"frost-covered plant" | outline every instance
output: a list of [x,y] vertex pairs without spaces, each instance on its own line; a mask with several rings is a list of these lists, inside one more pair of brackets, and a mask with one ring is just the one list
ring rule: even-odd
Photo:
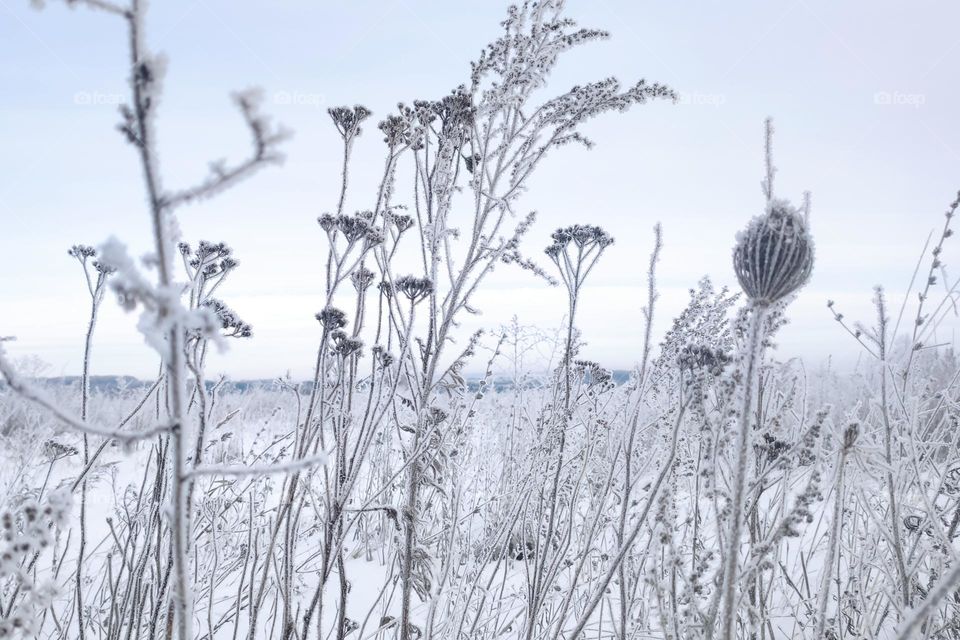
[[[90,394],[89,379],[94,330],[97,322],[99,309],[105,295],[107,280],[114,272],[113,268],[96,259],[96,250],[92,247],[84,245],[74,245],[68,250],[68,254],[79,262],[82,268],[91,303],[90,315],[84,344],[83,361],[80,384],[80,419],[84,421],[88,420],[88,406]],[[79,514],[80,525],[76,578],[77,624],[79,638],[85,638],[83,595],[84,556],[87,536],[86,514],[87,483],[85,479],[81,485],[80,513]],[[89,435],[83,434],[83,465],[90,465]]]
[[[473,64],[470,81],[439,100],[400,105],[398,113],[380,122],[388,153],[383,176],[372,212],[372,223],[383,227],[386,241],[375,245],[372,256],[388,285],[380,290],[380,304],[386,308],[390,338],[402,351],[400,363],[413,391],[405,403],[415,416],[407,436],[400,437],[406,458],[402,538],[399,556],[401,592],[400,634],[406,639],[411,632],[410,608],[416,580],[415,559],[424,555],[417,536],[421,486],[424,480],[423,449],[440,427],[429,419],[438,389],[447,387],[455,370],[439,366],[461,313],[474,311],[470,300],[486,275],[501,263],[515,264],[542,275],[542,270],[519,252],[520,240],[532,224],[532,214],[510,227],[514,204],[542,159],[556,147],[572,142],[590,144],[578,129],[594,116],[675,95],[663,86],[642,81],[624,90],[613,78],[577,87],[538,104],[535,93],[547,85],[547,78],[562,53],[575,46],[607,36],[604,32],[578,28],[564,13],[563,1],[530,2],[511,8],[501,37],[487,47]],[[395,171],[404,157],[414,166],[415,184],[411,208],[424,271],[408,281],[397,277],[390,264],[403,232],[412,221],[395,216]],[[412,349],[414,303],[422,301],[426,329]],[[471,214],[459,223],[453,216],[454,202],[462,192],[463,207]]]
[[736,587],[740,577],[738,570],[746,495],[752,408],[755,380],[761,362],[768,310],[805,284],[813,270],[813,244],[802,214],[787,203],[773,199],[771,147],[772,124],[767,120],[767,176],[765,187],[768,202],[765,214],[751,221],[746,230],[739,235],[734,250],[734,269],[748,301],[749,325],[741,356],[740,404],[736,419],[731,507],[722,572],[720,634],[721,640],[733,640],[735,632]]
[[[161,96],[166,64],[164,57],[150,52],[145,44],[144,31],[145,6],[140,0],[133,0],[126,5],[100,0],[86,0],[78,3],[120,18],[127,30],[130,100],[120,108],[121,121],[118,128],[133,148],[143,173],[155,249],[146,262],[156,273],[156,284],[143,275],[118,241],[112,240],[102,247],[99,263],[116,274],[111,282],[126,309],[143,308],[139,326],[147,341],[161,355],[167,392],[166,417],[158,430],[169,437],[169,512],[171,520],[169,539],[173,570],[172,601],[178,639],[192,638],[192,600],[189,575],[191,515],[189,505],[189,443],[194,436],[186,396],[187,353],[189,336],[195,331],[212,338],[222,323],[209,308],[191,309],[183,305],[180,286],[175,280],[174,256],[178,251],[179,233],[175,213],[178,207],[215,195],[265,165],[277,162],[280,158],[277,148],[285,133],[273,127],[259,111],[257,93],[249,91],[235,94],[234,100],[246,123],[252,137],[252,153],[246,160],[231,166],[221,161],[211,164],[210,174],[194,186],[171,191],[164,186],[157,154],[154,123]],[[9,366],[2,366],[4,374],[13,387],[26,390]],[[80,430],[90,431],[85,419],[64,421]],[[79,249],[81,262],[88,258],[86,249]],[[110,430],[94,429],[104,434]],[[67,418],[55,410],[58,417]]]
[[51,493],[42,502],[32,499],[26,499],[14,508],[5,509],[0,515],[0,527],[2,534],[0,545],[0,579],[3,583],[3,605],[0,609],[0,637],[7,638],[21,637],[30,638],[36,637],[40,630],[38,615],[45,609],[50,606],[57,591],[57,584],[48,580],[38,580],[35,569],[37,560],[42,552],[51,548],[59,530],[67,525],[72,499],[69,491],[59,490]]

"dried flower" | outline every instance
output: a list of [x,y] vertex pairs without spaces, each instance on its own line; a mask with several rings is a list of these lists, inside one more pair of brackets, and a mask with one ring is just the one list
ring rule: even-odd
[[575,370],[585,381],[588,385],[592,386],[597,385],[605,388],[609,387],[613,388],[613,377],[612,372],[595,362],[586,360],[574,360]]
[[318,217],[318,223],[328,234],[340,232],[350,245],[362,241],[367,249],[382,242],[384,238],[382,229],[372,223],[372,214],[368,212],[359,212],[354,215],[343,215],[333,216],[329,214],[324,214]]
[[252,326],[244,321],[231,309],[219,299],[210,298],[202,305],[212,310],[220,321],[221,328],[227,331],[226,336],[229,337],[248,338],[252,337]]
[[385,134],[384,141],[392,150],[402,146],[410,146],[417,137],[411,124],[410,120],[404,117],[395,115],[391,115],[378,124],[378,128]]
[[361,292],[369,288],[375,276],[374,272],[362,266],[352,272],[350,276],[351,281],[356,291]]
[[394,283],[393,290],[402,293],[415,304],[432,293],[434,289],[432,281],[427,278],[420,278],[410,275],[399,277]]
[[813,241],[806,227],[803,215],[785,201],[773,200],[769,204],[765,214],[753,219],[745,230],[738,235],[734,253],[734,268],[739,282],[745,293],[754,303],[766,306],[774,303],[797,290],[808,281],[813,267]]
[[614,243],[614,239],[601,228],[593,225],[574,225],[569,227],[559,229],[550,235],[554,243],[546,249],[546,254],[554,258],[571,243],[579,249],[584,250],[594,246],[601,248],[606,248]]
[[316,219],[321,228],[328,233],[334,230],[337,226],[337,220],[335,216],[329,213],[324,213]]
[[325,330],[332,331],[346,326],[347,322],[347,317],[345,312],[337,308],[328,305],[314,316],[318,320]]
[[340,356],[345,357],[358,353],[362,349],[363,343],[360,339],[351,337],[343,331],[338,329],[331,334],[331,338],[333,342],[333,353]]
[[724,369],[732,360],[731,356],[721,350],[712,348],[706,345],[698,344],[687,344],[680,352],[677,359],[681,369],[693,372],[703,370],[714,376],[722,375]]
[[414,222],[411,216],[403,214],[391,214],[389,217],[390,220],[401,234],[408,230],[413,226]]
[[394,356],[390,353],[381,345],[376,345],[371,348],[373,355],[377,358],[379,365],[383,368],[389,367],[395,360]]
[[88,258],[96,256],[96,250],[92,247],[85,245],[73,245],[68,251],[68,255],[69,255],[82,261]]
[[328,109],[328,113],[333,121],[338,131],[345,141],[350,141],[361,133],[360,124],[370,116],[372,112],[362,105],[357,105],[353,107],[340,106]]
[[571,294],[576,294],[604,250],[614,243],[614,239],[601,228],[593,225],[574,225],[559,229],[551,234],[553,242],[544,250],[560,271],[563,282]]
[[201,240],[195,252],[191,252],[189,245],[182,243],[178,247],[185,258],[189,258],[188,263],[192,268],[196,269],[207,279],[227,272],[239,266],[239,262],[232,256],[233,250],[223,242],[214,243]]

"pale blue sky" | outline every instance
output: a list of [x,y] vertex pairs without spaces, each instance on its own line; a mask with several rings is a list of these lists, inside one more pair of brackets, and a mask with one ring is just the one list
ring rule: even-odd
[[[960,185],[960,5],[951,0],[673,2],[625,0],[570,0],[571,13],[587,26],[608,28],[614,38],[568,55],[553,79],[556,91],[611,74],[626,82],[642,77],[667,83],[681,93],[680,105],[652,104],[589,125],[596,149],[563,148],[545,163],[522,204],[541,213],[527,249],[538,255],[552,228],[581,221],[603,225],[617,238],[588,285],[580,326],[589,344],[585,355],[612,367],[629,367],[639,355],[646,255],[654,222],[663,222],[665,243],[659,281],[662,292],[658,326],[661,330],[684,302],[686,289],[708,272],[719,283],[734,284],[729,257],[735,232],[761,209],[762,119],[775,117],[779,195],[797,200],[811,189],[818,260],[813,279],[792,307],[792,323],[781,335],[780,357],[803,355],[816,364],[830,354],[848,362],[858,352],[823,306],[832,297],[849,317],[871,318],[871,286],[883,282],[897,304],[925,240]],[[212,202],[181,211],[186,238],[226,241],[243,263],[221,294],[254,326],[256,337],[214,361],[212,368],[241,378],[308,373],[315,346],[323,245],[314,217],[335,205],[339,149],[326,107],[361,102],[382,118],[400,101],[437,97],[467,79],[469,62],[497,32],[506,5],[490,0],[301,1],[153,0],[147,40],[171,59],[158,123],[166,184],[179,187],[196,181],[212,158],[239,157],[246,151],[247,136],[228,99],[229,91],[255,85],[264,88],[267,110],[294,132],[283,168],[268,170]],[[116,130],[116,103],[125,95],[124,34],[118,19],[54,2],[38,13],[24,0],[0,0],[0,252],[7,264],[0,276],[0,335],[17,335],[13,355],[36,354],[51,365],[48,374],[78,372],[88,303],[78,267],[65,253],[72,243],[97,244],[114,233],[138,251],[147,251],[148,230],[138,166]],[[520,272],[500,269],[477,302],[486,314],[464,324],[496,326],[516,313],[525,324],[557,325],[564,311],[563,295]],[[152,375],[157,363],[134,329],[135,320],[108,301],[96,340],[95,372]],[[372,183],[381,165],[381,144],[371,125],[357,147],[352,208],[369,208]],[[944,254],[948,269],[960,251],[951,245]]]

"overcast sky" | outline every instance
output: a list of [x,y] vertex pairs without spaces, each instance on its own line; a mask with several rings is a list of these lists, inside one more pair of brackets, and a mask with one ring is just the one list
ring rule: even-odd
[[[659,274],[658,330],[662,331],[701,275],[734,286],[729,257],[735,232],[761,210],[762,132],[765,115],[776,119],[777,194],[799,201],[804,190],[813,191],[812,223],[818,249],[814,277],[791,308],[792,324],[781,333],[779,358],[801,355],[813,366],[829,356],[851,363],[859,351],[824,308],[829,297],[851,318],[871,319],[871,287],[883,283],[898,306],[927,236],[960,186],[960,5],[953,0],[671,2],[627,0],[570,0],[570,12],[586,26],[610,29],[613,38],[567,55],[553,79],[557,94],[578,83],[613,75],[628,83],[641,77],[669,84],[681,94],[680,103],[648,105],[598,120],[587,127],[596,149],[563,148],[544,163],[521,204],[541,215],[526,248],[539,255],[552,228],[579,222],[599,223],[618,239],[589,281],[579,325],[588,344],[584,355],[613,368],[629,368],[640,354],[645,265],[655,222],[662,222],[665,242]],[[494,0],[174,0],[152,2],[147,41],[170,58],[158,123],[165,182],[171,187],[193,184],[212,159],[243,157],[248,137],[227,96],[253,84],[266,92],[266,110],[295,133],[283,167],[269,169],[213,201],[181,211],[185,239],[226,241],[243,264],[220,293],[254,327],[255,337],[215,360],[211,368],[239,378],[308,374],[316,345],[324,244],[315,217],[336,204],[340,142],[324,110],[333,105],[361,103],[382,118],[400,101],[438,97],[468,79],[469,63],[497,32],[506,6]],[[117,104],[125,95],[125,35],[119,19],[53,2],[40,13],[25,0],[0,0],[0,256],[0,334],[18,337],[8,348],[16,357],[34,354],[49,364],[48,375],[79,373],[88,302],[79,267],[65,253],[72,243],[98,244],[114,233],[138,252],[148,251],[149,232],[139,171],[132,150],[115,130]],[[476,302],[485,315],[467,319],[464,329],[501,324],[515,314],[522,323],[556,327],[564,313],[564,295],[521,272],[499,269]],[[152,376],[157,362],[134,329],[135,320],[109,300],[95,338],[94,373]],[[350,209],[369,208],[383,145],[371,126],[358,144]],[[948,269],[960,254],[960,247],[949,246],[944,255]]]

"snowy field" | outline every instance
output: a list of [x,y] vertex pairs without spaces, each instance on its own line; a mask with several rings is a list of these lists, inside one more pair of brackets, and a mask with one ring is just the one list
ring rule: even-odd
[[[416,533],[411,545],[409,624],[414,638],[569,638],[578,625],[586,638],[697,637],[718,613],[736,467],[736,407],[744,400],[741,368],[719,355],[739,353],[746,316],[730,316],[740,301],[704,286],[644,370],[617,387],[597,365],[579,362],[545,379],[511,371],[509,354],[545,339],[516,327],[502,335],[497,392],[481,382],[438,395],[429,418],[419,425],[407,389],[395,391],[399,364],[377,365],[349,380],[335,360],[315,400],[308,385],[275,384],[240,391],[216,382],[188,393],[189,414],[206,427],[201,445],[190,453],[188,581],[195,637],[282,637],[287,624],[292,637],[392,638],[403,613],[407,527]],[[960,521],[960,471],[954,403],[958,363],[952,353],[898,349],[889,357],[885,392],[881,363],[871,361],[849,376],[763,359],[750,405],[751,431],[735,597],[737,637],[796,638],[845,637],[891,638],[953,572],[953,541]],[[174,578],[170,543],[170,435],[160,435],[128,445],[90,435],[85,465],[82,438],[50,419],[49,411],[7,389],[0,416],[6,453],[2,489],[9,518],[4,603],[7,625],[25,615],[38,637],[76,637],[78,584],[88,637],[165,637]],[[91,393],[87,420],[140,434],[166,415],[169,390],[164,382]],[[950,583],[908,637],[951,638],[958,605]],[[307,413],[314,404],[331,417],[315,418],[318,439],[331,454],[327,465],[289,468],[299,456]],[[44,397],[62,407],[77,407],[82,388],[61,383],[47,388]],[[33,534],[28,511],[37,505],[70,506],[53,527],[45,512]],[[417,501],[407,502],[414,460]]]

